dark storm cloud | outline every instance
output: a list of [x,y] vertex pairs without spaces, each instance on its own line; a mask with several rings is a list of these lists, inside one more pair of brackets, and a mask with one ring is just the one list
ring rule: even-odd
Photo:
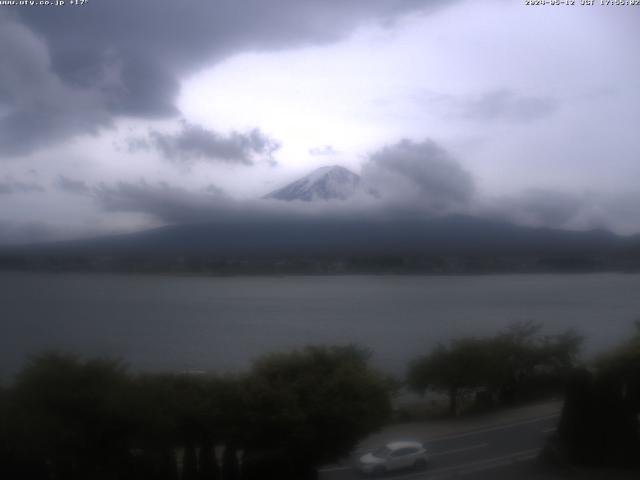
[[511,202],[505,202],[507,206],[516,210],[517,215],[536,224],[555,227],[562,227],[576,217],[584,206],[585,202],[584,200],[575,195],[551,190],[537,189],[525,191],[522,195]]
[[531,189],[517,195],[505,196],[491,199],[486,209],[482,212],[490,216],[535,226],[556,227],[565,227],[578,218],[587,207],[589,198],[575,194],[548,189]]
[[458,116],[474,120],[501,120],[523,122],[535,120],[545,117],[555,112],[559,106],[557,100],[550,97],[542,97],[518,95],[509,90],[504,89],[487,92],[480,96],[461,103],[459,107]]
[[32,183],[26,183],[17,181],[9,180],[0,181],[0,195],[4,195],[18,193],[23,193],[42,192],[46,190],[40,185]]
[[81,133],[94,132],[98,126],[109,124],[109,116],[104,112],[100,94],[96,90],[73,89],[60,80],[58,76],[51,72],[48,48],[32,31],[0,12],[0,44],[3,52],[0,56],[0,156],[27,153],[35,147],[42,146],[58,138]]
[[464,211],[468,208],[475,191],[473,179],[447,152],[432,141],[418,143],[404,140],[373,153],[363,169],[362,179],[368,186],[376,191],[376,196],[355,196],[349,201],[322,202],[299,206],[300,202],[286,202],[257,199],[240,201],[227,197],[215,184],[200,190],[191,190],[162,183],[151,184],[143,181],[135,183],[122,182],[114,185],[103,184],[93,190],[94,197],[104,210],[146,213],[166,223],[178,223],[226,218],[243,220],[270,219],[318,217],[389,218],[400,215],[405,217],[438,215]]
[[[173,105],[173,101],[179,92],[179,80],[157,60],[147,57],[142,54],[129,51],[119,54],[111,53],[105,56],[104,65],[98,69],[93,78],[77,78],[78,84],[88,86],[102,83],[101,92],[105,99],[106,107],[110,114],[153,118],[158,117],[166,117],[178,114],[178,109]],[[88,64],[95,60],[86,59]],[[98,76],[103,74],[103,80]]]
[[363,178],[377,189],[385,197],[411,203],[436,211],[441,211],[463,206],[469,203],[475,192],[473,177],[453,158],[443,149],[434,142],[429,140],[419,143],[403,140],[395,144],[387,146],[369,156],[369,161],[363,166]]
[[83,195],[88,195],[91,191],[90,189],[84,181],[72,179],[61,175],[57,178],[56,185],[59,189],[68,193]]
[[285,202],[259,199],[247,200],[236,200],[226,195],[221,189],[214,185],[209,185],[202,189],[194,190],[163,183],[141,182],[121,182],[111,185],[103,184],[93,189],[94,198],[104,211],[111,212],[131,212],[147,214],[167,224],[173,224],[219,220],[231,220],[243,222],[257,221],[261,222],[288,219],[310,219],[327,216],[335,218],[367,215],[372,214],[377,215],[381,212],[368,210],[369,204],[347,204],[341,202],[299,205],[303,202]]
[[479,216],[488,217],[531,226],[578,230],[591,229],[605,229],[627,234],[638,232],[637,215],[637,206],[640,202],[640,195],[636,192],[567,192],[550,189],[530,189],[518,194],[487,199],[474,207],[473,213]]
[[174,102],[179,90],[179,79],[187,73],[241,51],[275,49],[330,42],[342,38],[365,21],[391,22],[399,15],[411,11],[432,9],[454,0],[271,0],[220,0],[216,1],[188,0],[93,0],[81,8],[15,8],[11,15],[0,11],[0,39],[4,52],[0,62],[0,111],[8,108],[8,114],[0,116],[0,154],[22,154],[54,141],[109,125],[114,116],[160,117],[177,114]]
[[183,223],[215,218],[216,213],[222,210],[231,210],[232,203],[220,189],[208,188],[204,191],[196,192],[162,183],[151,184],[144,181],[135,183],[120,182],[115,185],[107,185],[103,184],[95,188],[93,193],[100,206],[107,211],[120,212],[136,212],[149,214],[167,223]]
[[17,222],[0,220],[0,245],[15,245],[54,239],[57,233],[50,226],[43,223],[35,222]]
[[111,185],[101,185],[92,190],[92,195],[105,212],[132,212],[146,214],[166,224],[174,224],[220,220],[231,220],[243,223],[292,221],[323,222],[334,220],[391,220],[395,219],[422,220],[454,213],[468,214],[481,218],[489,218],[530,226],[580,230],[598,228],[610,229],[622,233],[637,233],[637,206],[640,201],[640,196],[636,193],[606,195],[585,193],[581,194],[561,192],[554,190],[530,190],[518,195],[477,199],[461,207],[459,195],[448,197],[447,201],[431,202],[431,196],[427,196],[429,202],[420,208],[420,202],[404,202],[393,196],[353,200],[349,202],[285,202],[259,199],[249,200],[235,200],[225,195],[215,184],[196,191],[163,183],[149,183],[142,181],[133,183],[123,182]]
[[146,150],[153,148],[159,152],[167,160],[178,163],[190,163],[197,160],[236,163],[251,165],[256,158],[265,158],[271,162],[271,156],[280,146],[278,142],[267,136],[257,129],[244,133],[233,132],[225,136],[199,126],[183,122],[181,126],[181,130],[176,133],[164,133],[152,130],[147,137],[128,139],[129,150],[141,149]]

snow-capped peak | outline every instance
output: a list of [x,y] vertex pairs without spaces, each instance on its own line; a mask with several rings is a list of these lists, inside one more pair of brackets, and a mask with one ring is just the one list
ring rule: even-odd
[[265,196],[265,198],[288,201],[301,200],[299,201],[332,200],[345,200],[359,193],[364,193],[372,196],[373,193],[364,186],[360,176],[341,166],[335,165],[322,167],[317,169],[306,176],[280,189],[276,190]]

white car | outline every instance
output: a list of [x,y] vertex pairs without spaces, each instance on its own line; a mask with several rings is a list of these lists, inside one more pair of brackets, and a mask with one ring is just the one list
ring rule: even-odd
[[380,448],[359,457],[357,461],[356,468],[361,472],[368,475],[380,475],[390,471],[408,468],[424,468],[429,461],[429,456],[424,446],[421,442],[413,441],[394,441],[387,444]]

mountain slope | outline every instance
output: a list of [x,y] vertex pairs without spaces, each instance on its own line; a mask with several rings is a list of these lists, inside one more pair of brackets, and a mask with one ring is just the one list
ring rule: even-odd
[[477,273],[607,271],[640,271],[640,236],[623,237],[603,230],[573,231],[525,227],[503,222],[465,216],[448,216],[428,219],[336,218],[325,217],[307,218],[275,218],[229,219],[193,224],[174,225],[136,233],[83,240],[6,248],[0,249],[0,269],[54,271],[200,272],[223,274],[254,273]]
[[366,188],[360,176],[341,166],[334,165],[320,168],[304,177],[268,194],[263,198],[285,201],[301,201],[310,202],[315,201],[346,200],[356,195],[375,195],[372,190]]
[[209,256],[221,258],[231,256],[247,258],[260,256],[339,255],[541,255],[565,255],[606,254],[629,248],[639,243],[637,238],[618,236],[609,232],[596,230],[583,232],[524,227],[507,223],[464,216],[450,216],[424,220],[362,219],[286,219],[218,221],[194,224],[175,225],[136,233],[69,242],[18,247],[10,250],[14,253],[55,255],[118,256]]

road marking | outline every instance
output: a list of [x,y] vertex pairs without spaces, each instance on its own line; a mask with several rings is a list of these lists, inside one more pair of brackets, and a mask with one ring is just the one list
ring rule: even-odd
[[540,431],[543,433],[548,433],[555,432],[557,429],[557,427],[551,427],[553,428],[549,428],[543,429]]
[[472,445],[467,447],[463,447],[455,449],[449,450],[443,452],[433,453],[430,454],[431,457],[437,457],[455,453],[482,448],[486,447],[490,444],[486,443],[482,443],[480,444]]
[[464,433],[434,437],[429,439],[430,442],[453,439],[461,438],[487,432],[505,429],[517,426],[534,423],[558,417],[560,413],[557,413],[532,419],[515,422],[507,424],[503,424],[469,431]]

